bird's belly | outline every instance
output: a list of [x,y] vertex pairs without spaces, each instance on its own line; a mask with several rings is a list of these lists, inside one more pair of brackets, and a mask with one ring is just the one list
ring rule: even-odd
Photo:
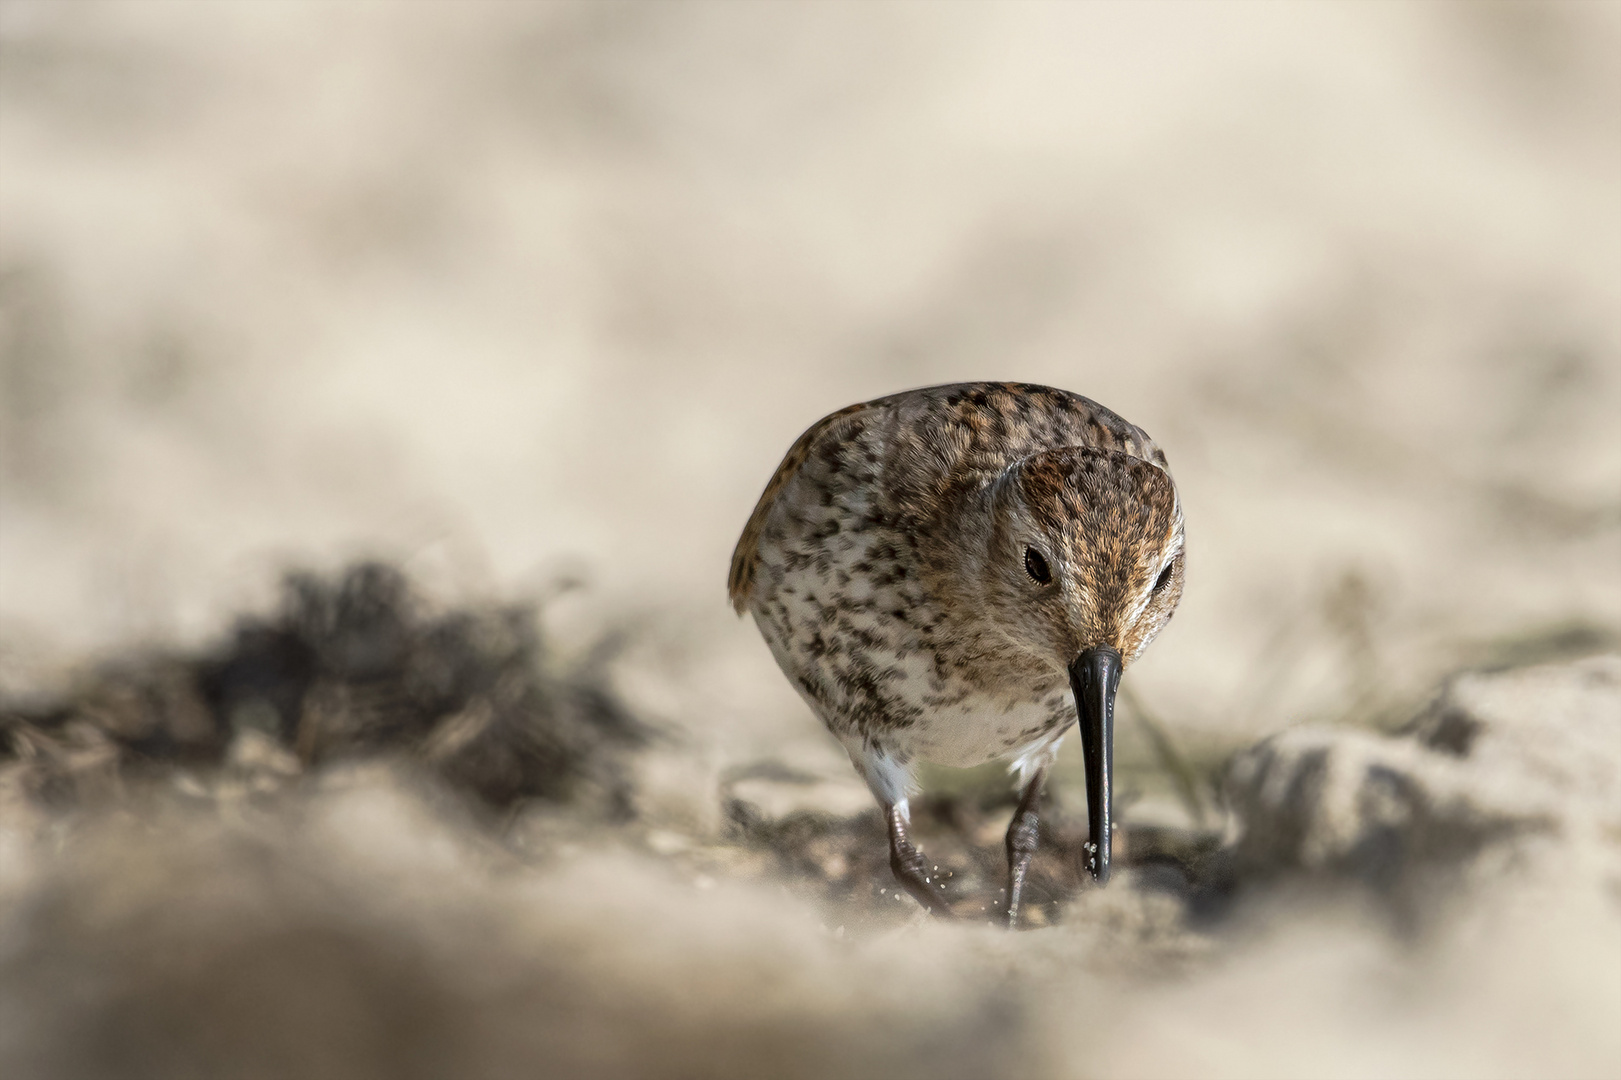
[[924,715],[908,730],[899,747],[922,761],[953,767],[971,767],[989,761],[1017,756],[1031,745],[1055,736],[1072,723],[1075,715],[1067,693],[1060,689],[1043,697],[1009,701],[982,694],[971,694],[954,704],[931,706],[924,701]]
[[1031,745],[1056,735],[1074,721],[1075,712],[1067,687],[1059,680],[1000,693],[989,692],[946,664],[883,604],[852,603],[849,596],[830,598],[826,582],[805,573],[790,576],[789,585],[754,613],[780,667],[827,726],[845,744],[890,752],[905,760],[916,759],[947,766],[964,767],[1016,756]]
[[865,524],[862,501],[847,493],[827,507],[812,499],[799,500],[793,521],[762,539],[753,614],[780,667],[832,732],[848,745],[951,766],[970,766],[1012,755],[1074,722],[1074,707],[1061,673],[1006,682],[1007,664],[991,657],[965,665],[942,662],[936,644],[951,633],[951,621],[924,588],[903,537]]

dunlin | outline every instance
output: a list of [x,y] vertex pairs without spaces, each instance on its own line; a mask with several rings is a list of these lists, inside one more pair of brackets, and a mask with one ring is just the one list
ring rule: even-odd
[[1088,870],[1100,885],[1109,881],[1113,706],[1120,675],[1168,623],[1183,587],[1183,515],[1164,454],[1142,430],[1088,398],[1039,385],[968,382],[908,391],[836,411],[813,425],[790,447],[745,527],[732,558],[728,589],[737,612],[750,611],[783,671],[849,755],[888,818],[891,869],[902,886],[929,910],[949,913],[941,884],[907,836],[916,762],[962,767],[1009,759],[1023,793],[1007,832],[1007,922],[1016,926],[1024,876],[1037,846],[1037,799],[1060,742],[1079,716],[1089,808]]

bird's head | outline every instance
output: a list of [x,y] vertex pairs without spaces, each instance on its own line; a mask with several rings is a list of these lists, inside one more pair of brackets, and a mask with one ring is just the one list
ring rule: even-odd
[[1105,646],[1118,652],[1124,667],[1136,659],[1169,620],[1179,601],[1183,582],[1183,520],[1175,486],[1168,472],[1154,463],[1116,451],[1071,447],[1042,452],[1011,465],[993,486],[993,523],[984,577],[986,611],[1015,642],[1066,670],[1082,651]]
[[1008,466],[991,490],[992,526],[982,576],[984,613],[1013,644],[1067,674],[1076,700],[1085,754],[1093,848],[1090,870],[1101,881],[1107,881],[1113,702],[1121,671],[1137,658],[1171,618],[1183,590],[1183,519],[1175,485],[1167,471],[1152,462],[1117,451],[1072,446],[1039,453]]

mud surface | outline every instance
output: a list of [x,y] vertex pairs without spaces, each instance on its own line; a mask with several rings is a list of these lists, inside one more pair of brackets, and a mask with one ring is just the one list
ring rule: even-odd
[[[586,649],[587,663],[560,665],[525,606],[433,610],[396,569],[370,562],[331,578],[291,575],[280,610],[242,619],[229,637],[196,655],[129,656],[91,670],[65,699],[1,704],[0,814],[0,1053],[18,1075],[57,1077],[570,1075],[587,1076],[907,1076],[1158,1075],[1241,1066],[1246,1075],[1288,1075],[1324,1045],[1376,1030],[1383,1039],[1308,1075],[1353,1076],[1397,1061],[1413,1075],[1515,1075],[1555,1063],[1594,1076],[1621,1051],[1606,1009],[1621,1001],[1603,959],[1621,943],[1621,656],[1459,676],[1401,733],[1299,728],[1240,750],[1213,781],[1221,829],[1122,814],[1117,882],[1098,890],[1080,870],[1085,816],[1050,798],[1023,932],[998,928],[1003,833],[1014,802],[1005,786],[979,782],[918,801],[916,835],[958,896],[952,920],[932,919],[892,885],[882,822],[858,782],[772,759],[714,773],[708,814],[667,815],[645,789],[661,771],[693,772],[692,740],[638,719],[618,692],[613,654]],[[1350,995],[1281,1042],[1265,1033],[1293,1008],[1301,963],[1306,995]],[[1551,1024],[1517,974],[1526,967],[1581,997]],[[1485,948],[1507,957],[1506,978],[1468,974]],[[1419,1009],[1394,1028],[1377,1017],[1413,992]],[[1143,1042],[1169,1014],[1182,1041]],[[1255,1013],[1226,1018],[1230,994],[1246,995]]]

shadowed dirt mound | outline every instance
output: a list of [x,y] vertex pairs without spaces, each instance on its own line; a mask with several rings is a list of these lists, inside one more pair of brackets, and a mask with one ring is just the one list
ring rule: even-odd
[[557,671],[530,606],[513,604],[430,612],[400,572],[381,563],[363,563],[331,579],[296,572],[286,577],[279,612],[241,619],[229,640],[199,656],[149,655],[119,659],[89,674],[67,700],[41,704],[0,703],[0,770],[30,797],[56,806],[112,793],[129,781],[252,759],[263,783],[333,761],[383,754],[405,755],[494,809],[525,799],[579,800],[588,790],[612,812],[626,813],[628,784],[622,758],[650,735],[607,691],[601,669],[606,647],[573,669]]

